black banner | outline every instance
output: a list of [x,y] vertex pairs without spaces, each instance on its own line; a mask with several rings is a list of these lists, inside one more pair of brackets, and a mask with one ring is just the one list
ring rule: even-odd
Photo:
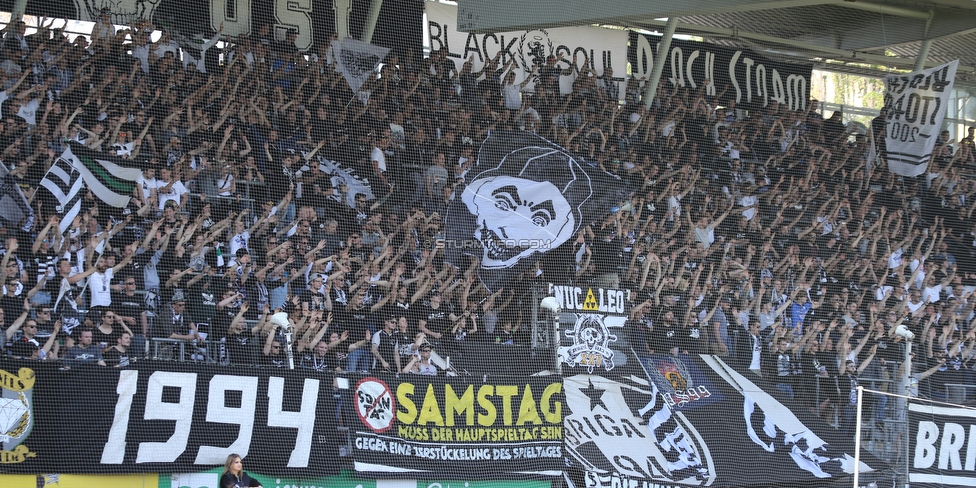
[[70,473],[195,472],[223,465],[228,454],[235,453],[245,456],[250,471],[296,476],[333,475],[339,473],[337,415],[331,376],[311,375],[304,371],[202,366],[180,368],[178,363],[143,362],[130,369],[87,367],[63,371],[55,365],[8,360],[0,363],[0,383],[3,387],[0,408],[1,430],[6,439],[0,457],[2,471],[24,473],[64,472]]
[[[157,25],[173,26],[185,35],[212,34],[224,23],[224,34],[231,37],[257,34],[264,24],[270,27],[269,33],[279,41],[284,40],[286,31],[293,30],[297,32],[296,45],[303,51],[318,51],[320,46],[329,44],[329,39],[335,31],[335,16],[332,1],[292,0],[50,0],[42,2],[28,2],[25,13],[32,15],[92,21],[97,21],[102,7],[110,8],[112,22],[119,25],[128,25],[140,19],[150,20]],[[398,54],[403,55],[412,49],[415,59],[419,59],[422,47],[422,26],[423,2],[419,0],[383,2],[374,32],[372,43],[393,49]],[[353,37],[360,38],[367,18],[370,2],[353,1],[350,16],[350,30]],[[10,12],[14,4],[14,0],[0,0],[0,10]]]
[[561,475],[563,463],[563,387],[561,377],[489,377],[485,380],[469,377],[438,377],[417,375],[365,376],[350,386],[354,397],[350,406],[355,412],[347,417],[354,418],[353,450],[357,472],[375,476],[423,478],[448,476],[478,479],[549,476]]
[[479,278],[488,289],[494,291],[528,269],[546,254],[571,241],[579,229],[609,212],[613,205],[620,203],[631,192],[619,177],[592,167],[572,153],[535,134],[527,131],[493,131],[480,147],[469,183],[449,207],[446,220],[447,237],[436,244],[445,249],[445,261],[457,267],[467,267],[472,255],[480,261]]
[[621,334],[628,319],[630,290],[623,290],[595,287],[579,287],[571,285],[550,285],[549,290],[561,310],[561,319],[565,320],[567,316],[573,317],[573,323],[564,322],[561,327],[564,331],[561,335],[557,355],[565,374],[582,372],[593,373],[609,372],[615,368],[626,364],[630,345],[626,340],[626,334]]
[[[741,108],[755,109],[767,106],[770,102],[775,101],[793,110],[805,110],[810,96],[812,65],[792,64],[774,60],[754,52],[734,49],[701,42],[677,40],[672,40],[661,78],[668,81],[670,86],[695,90],[707,80],[712,82],[706,89],[707,96],[716,96],[729,87],[721,101],[726,104],[733,101]],[[631,33],[628,51],[628,59],[631,63],[634,77],[648,77],[658,55],[660,37]]]
[[[741,375],[715,356],[686,356],[657,355],[640,357],[628,368],[614,368],[613,375],[580,374],[564,378],[567,412],[565,419],[565,447],[570,466],[568,470],[577,487],[659,486],[804,486],[812,482],[821,487],[826,479],[833,481],[847,479],[854,469],[853,442],[803,408],[768,393],[758,385],[759,377]],[[878,460],[862,455],[861,473],[877,470]]]
[[909,481],[913,488],[964,486],[969,487],[976,486],[976,409],[913,402],[908,404],[909,442]]

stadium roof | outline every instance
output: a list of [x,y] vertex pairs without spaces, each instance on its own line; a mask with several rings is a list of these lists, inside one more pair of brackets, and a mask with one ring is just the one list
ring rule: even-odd
[[787,61],[814,63],[818,68],[880,76],[890,69],[911,70],[919,53],[929,44],[925,66],[933,66],[956,59],[960,60],[957,83],[976,87],[976,0],[616,0],[589,1],[577,0],[458,0],[458,29],[471,32],[494,32],[575,25],[598,24],[662,32],[667,18],[676,17],[678,21],[676,33],[703,37],[705,41],[732,47],[750,48]]

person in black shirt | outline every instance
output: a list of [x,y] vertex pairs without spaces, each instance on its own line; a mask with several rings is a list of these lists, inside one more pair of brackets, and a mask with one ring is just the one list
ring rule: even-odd
[[443,333],[447,332],[453,323],[460,318],[453,313],[449,304],[442,304],[442,300],[440,295],[436,293],[430,296],[429,303],[418,307],[418,328],[430,338],[435,339],[440,339]]
[[[348,332],[348,336],[363,343],[361,347],[351,349],[347,358],[346,371],[368,371],[368,365],[371,361],[366,357],[369,353],[368,347],[371,336],[368,324],[369,320],[370,310],[363,302],[364,294],[357,292],[351,295],[349,304],[338,317],[339,330]],[[362,346],[367,347],[365,350]]]
[[[684,331],[675,324],[673,320],[658,320],[651,331],[650,348],[657,354],[678,354],[683,352],[681,341]],[[668,314],[672,313],[669,310]]]
[[144,297],[136,294],[138,283],[135,277],[129,276],[123,280],[123,291],[115,293],[112,300],[114,310],[118,318],[132,330],[137,335],[132,338],[132,347],[137,352],[145,350],[146,338],[148,331],[148,322]]
[[389,371],[395,366],[395,371],[400,371],[402,367],[399,354],[397,352],[398,345],[396,341],[397,337],[396,332],[398,318],[394,316],[388,316],[384,322],[384,328],[373,335],[371,342],[371,352],[376,361],[376,365],[381,367],[384,370]]
[[117,345],[107,348],[103,353],[103,359],[108,367],[127,368],[136,361],[136,357],[127,351],[131,344],[132,340],[132,334],[125,332],[117,338]]
[[300,301],[303,313],[311,311],[331,309],[331,304],[328,296],[321,292],[325,277],[319,274],[311,276],[307,289],[301,292],[299,300]]
[[286,356],[282,349],[282,343],[278,340],[276,331],[273,331],[268,334],[262,353],[261,366],[286,367]]

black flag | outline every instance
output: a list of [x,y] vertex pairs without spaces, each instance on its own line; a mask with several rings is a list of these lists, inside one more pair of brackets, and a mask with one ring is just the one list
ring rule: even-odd
[[480,262],[480,279],[489,290],[495,290],[539,260],[543,254],[571,241],[581,227],[608,213],[611,207],[626,197],[629,191],[620,179],[588,164],[568,151],[535,134],[519,131],[505,131],[491,134],[480,147],[475,167],[470,172],[473,176],[457,199],[449,206],[444,245],[447,262],[463,268],[470,262],[463,256],[475,256]]

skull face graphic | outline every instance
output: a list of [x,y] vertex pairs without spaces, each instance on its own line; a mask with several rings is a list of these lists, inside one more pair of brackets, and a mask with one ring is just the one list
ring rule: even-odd
[[462,199],[471,213],[477,216],[479,225],[473,237],[483,245],[482,268],[508,268],[527,256],[556,247],[567,241],[574,231],[575,221],[570,204],[555,185],[546,181],[535,181],[509,176],[495,176],[476,180],[462,192]]

